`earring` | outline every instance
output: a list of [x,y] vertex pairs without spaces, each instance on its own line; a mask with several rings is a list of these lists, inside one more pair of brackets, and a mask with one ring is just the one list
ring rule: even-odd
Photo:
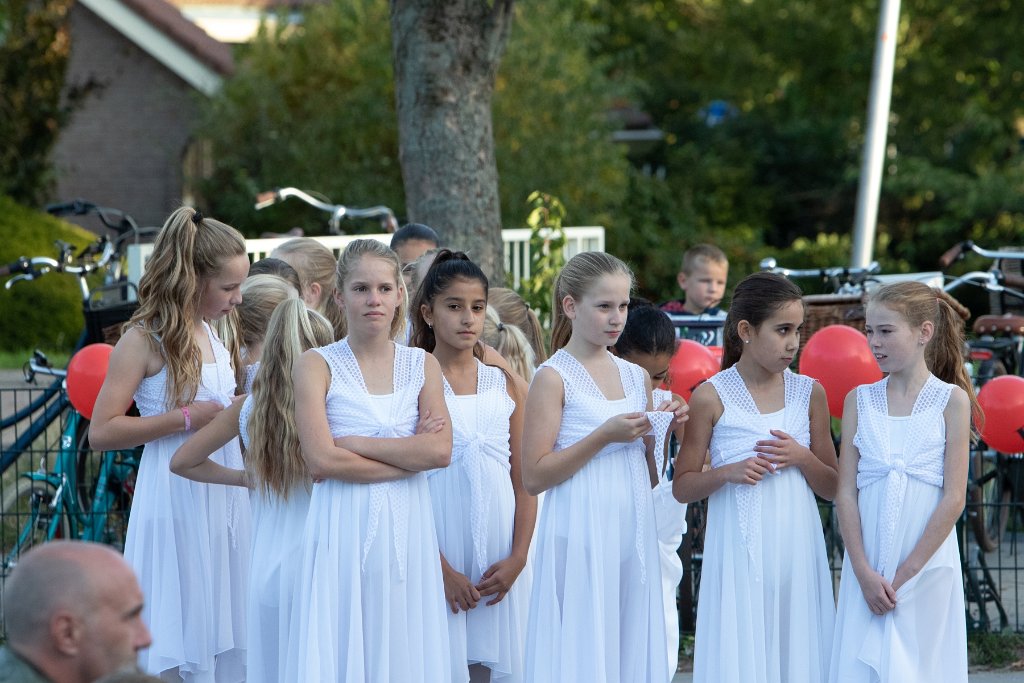
[[749,344],[750,342],[750,340],[748,339],[744,339],[743,342],[745,344]]
[[433,328],[432,329],[432,324],[428,323],[428,329],[432,330]]

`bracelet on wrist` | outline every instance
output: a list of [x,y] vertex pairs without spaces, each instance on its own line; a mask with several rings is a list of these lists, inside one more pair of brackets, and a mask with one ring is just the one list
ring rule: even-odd
[[191,418],[189,408],[186,406],[182,406],[180,409],[183,415],[184,419],[184,431],[191,431]]

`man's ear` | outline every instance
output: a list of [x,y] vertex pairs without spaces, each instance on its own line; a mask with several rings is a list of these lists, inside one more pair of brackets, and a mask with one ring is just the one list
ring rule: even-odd
[[57,610],[51,617],[49,624],[49,630],[54,649],[68,657],[73,657],[79,655],[81,638],[84,634],[84,626],[74,614],[66,610]]

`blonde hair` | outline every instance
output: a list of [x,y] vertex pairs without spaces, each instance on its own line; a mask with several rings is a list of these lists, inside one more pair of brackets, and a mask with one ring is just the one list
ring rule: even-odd
[[204,217],[192,207],[181,207],[170,215],[157,236],[151,256],[139,284],[139,306],[126,326],[140,326],[155,346],[159,347],[167,370],[167,401],[174,406],[192,403],[199,388],[203,361],[200,347],[195,338],[195,321],[199,315],[199,306],[205,280],[218,276],[227,259],[246,255],[245,239],[237,230],[219,221]]
[[535,365],[539,365],[547,359],[543,331],[536,313],[532,310],[527,302],[514,290],[502,287],[492,287],[489,291],[488,303],[496,310],[501,321],[506,324],[511,324],[517,327],[526,337],[533,351]]
[[290,282],[276,275],[258,274],[247,277],[241,285],[242,302],[230,314],[219,321],[218,331],[232,356],[236,380],[236,393],[243,394],[246,374],[245,366],[252,363],[256,360],[247,352],[244,358],[241,351],[249,350],[262,343],[267,332],[269,320],[276,306],[286,299],[298,297],[298,292]]
[[[358,239],[349,243],[339,258],[337,266],[337,290],[343,293],[346,280],[364,256],[381,259],[393,266],[393,276],[401,294],[400,301],[391,324],[389,337],[393,340],[404,338],[408,305],[408,294],[405,289],[398,257],[387,245],[374,239]],[[343,317],[341,328],[335,325],[335,338],[340,339],[347,335],[347,323]]]
[[612,255],[602,252],[580,252],[568,261],[556,279],[553,298],[553,319],[551,343],[552,352],[562,348],[570,340],[572,329],[571,323],[563,308],[563,299],[568,296],[579,302],[600,277],[607,275],[624,275],[629,278],[631,292],[634,282],[632,271],[624,262]]
[[692,275],[696,269],[706,263],[715,263],[723,266],[728,267],[728,259],[725,253],[719,247],[709,244],[699,244],[690,248],[684,253],[680,270],[685,275]]
[[532,379],[536,367],[534,352],[526,336],[518,326],[502,322],[497,312],[493,306],[487,305],[482,338],[485,343],[493,347],[501,356],[507,360],[513,371],[519,375],[529,383]]
[[344,315],[337,303],[334,296],[337,290],[337,262],[332,251],[313,238],[301,237],[289,240],[280,245],[270,253],[274,258],[289,257],[292,265],[298,273],[302,291],[307,291],[313,282],[320,286],[320,297],[315,309],[330,320],[336,332],[335,336],[339,339],[344,335],[338,332],[344,330]]
[[919,327],[929,320],[934,326],[934,334],[925,348],[925,360],[929,371],[942,381],[958,386],[966,392],[969,398],[974,422],[980,430],[984,417],[965,366],[965,322],[970,316],[969,310],[945,292],[919,282],[908,281],[884,285],[875,290],[868,299],[868,307],[879,303],[902,316],[911,327]]
[[297,359],[304,351],[329,344],[334,340],[332,327],[325,317],[310,309],[296,296],[279,303],[270,318],[261,361],[254,380],[252,392],[253,407],[246,425],[249,441],[246,453],[246,463],[256,489],[265,496],[277,495],[285,499],[297,484],[310,482],[301,454],[295,417],[295,403],[292,370]]

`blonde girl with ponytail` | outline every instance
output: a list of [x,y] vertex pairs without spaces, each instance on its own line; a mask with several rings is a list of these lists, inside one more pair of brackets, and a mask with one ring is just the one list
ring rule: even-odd
[[[652,427],[647,412],[653,410],[651,380],[645,370],[610,353],[625,324],[634,277],[623,261],[603,252],[583,252],[568,261],[555,282],[552,356],[538,369],[527,395],[523,446],[523,482],[529,494],[547,493],[536,532],[533,563],[534,578],[525,653],[525,680],[534,683],[562,681],[669,681],[672,675],[667,664],[657,532],[651,488],[658,479],[652,443],[643,439]],[[665,408],[679,419],[683,419],[682,407],[673,403]]]
[[[262,356],[250,396],[223,412],[179,448],[169,464],[174,473],[199,481],[253,487],[252,505],[254,526],[248,599],[247,636],[247,681],[253,683],[290,680],[286,673],[288,629],[293,597],[298,588],[295,583],[301,564],[301,539],[309,503],[311,481],[300,452],[294,412],[294,392],[291,375],[297,359],[304,351],[332,343],[334,333],[328,320],[296,297],[289,297],[276,306],[267,325],[267,334],[262,343]],[[227,469],[209,459],[209,455],[239,435],[246,450],[246,469]]]
[[[142,615],[154,638],[154,644],[140,654],[140,664],[147,672],[186,681],[241,680],[245,678],[245,600],[249,562],[250,514],[247,491],[235,487],[197,483],[171,474],[168,463],[177,448],[196,430],[201,429],[232,403],[236,382],[228,352],[209,324],[229,314],[241,301],[241,286],[249,266],[243,237],[234,229],[184,206],[170,215],[158,236],[139,287],[139,306],[111,355],[108,374],[96,402],[90,432],[90,445],[99,451],[144,446],[133,500],[124,555],[139,579],[147,605]],[[233,439],[212,455],[214,462],[229,468],[241,468],[240,445]],[[134,398],[140,417],[125,415]]]
[[870,298],[866,313],[868,344],[886,377],[875,384],[858,387],[847,396],[843,416],[839,487],[836,503],[846,551],[839,590],[837,618],[829,682],[967,682],[967,648],[961,565],[955,526],[965,506],[972,413],[981,422],[980,410],[964,364],[964,318],[962,308],[944,292],[914,281],[881,286]]

